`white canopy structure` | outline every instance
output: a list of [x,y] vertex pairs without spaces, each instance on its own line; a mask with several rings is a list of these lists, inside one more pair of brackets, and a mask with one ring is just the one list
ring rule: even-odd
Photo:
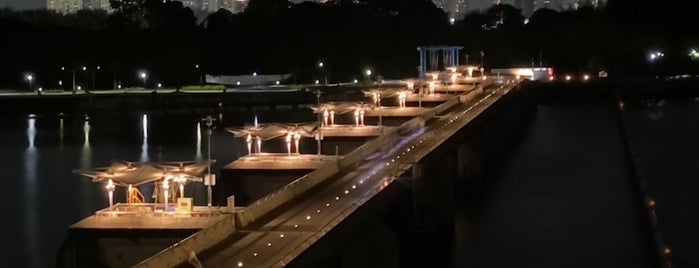
[[280,123],[258,124],[254,126],[245,126],[241,128],[227,128],[226,130],[233,134],[238,138],[245,138],[247,142],[249,155],[253,153],[252,148],[253,139],[257,144],[257,153],[261,153],[261,141],[265,141],[281,137],[285,137],[287,143],[288,155],[292,153],[291,143],[293,139],[296,148],[295,153],[299,155],[299,141],[301,137],[313,137],[317,129],[317,123],[313,122],[314,123]]

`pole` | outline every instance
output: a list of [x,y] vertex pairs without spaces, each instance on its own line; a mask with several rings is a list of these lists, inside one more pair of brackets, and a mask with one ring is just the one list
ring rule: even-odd
[[317,155],[320,156],[321,154],[321,144],[322,130],[321,115],[320,110],[321,112],[320,103],[320,97],[322,92],[319,90],[316,91],[317,103],[317,123],[318,127],[317,140]]
[[75,69],[73,69],[71,70],[72,76],[72,90],[73,94],[76,94],[76,78]]
[[[382,118],[381,103],[381,96],[379,93],[378,97],[378,101],[379,117],[379,123],[378,121],[379,127],[382,127]],[[380,128],[382,129],[384,128]]]
[[[208,142],[207,140],[208,146],[207,150],[208,155],[207,172],[210,179],[211,179],[211,138],[212,132],[211,128],[212,122],[212,118],[209,116],[207,116],[207,125],[208,129],[207,133],[208,137]],[[207,200],[208,200],[207,205],[210,209],[212,205],[212,188],[210,182],[208,186],[207,184],[207,195],[208,193]]]

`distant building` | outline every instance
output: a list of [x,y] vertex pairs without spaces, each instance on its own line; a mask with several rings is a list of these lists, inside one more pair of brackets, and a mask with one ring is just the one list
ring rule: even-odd
[[469,11],[470,5],[470,0],[433,0],[433,3],[439,8],[443,9],[450,17],[455,18],[459,18],[465,15]]
[[[47,9],[56,11],[56,12],[64,14],[74,13],[80,10],[87,9],[101,9],[111,11],[109,0],[47,0]],[[195,11],[202,11],[212,13],[217,11],[222,8],[230,11],[236,13],[243,11],[247,4],[247,0],[176,0],[183,3],[183,5],[190,8]]]
[[[99,1],[95,0],[47,0],[47,9],[56,11],[56,12],[64,14],[73,13],[83,9],[95,9],[95,7],[99,6]],[[105,8],[109,8],[109,4],[107,0],[107,4]],[[97,8],[102,8],[101,6]]]
[[536,1],[534,0],[515,0],[515,7],[521,10],[522,15],[527,18],[531,16],[534,12],[536,5]]

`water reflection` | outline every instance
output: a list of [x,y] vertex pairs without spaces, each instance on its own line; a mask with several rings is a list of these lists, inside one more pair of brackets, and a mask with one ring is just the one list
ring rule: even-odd
[[201,147],[202,143],[201,126],[201,122],[197,122],[196,129],[196,149],[195,160],[197,161],[201,161],[202,159],[202,151]]
[[59,120],[59,132],[60,144],[61,148],[63,146],[65,130],[64,127],[64,119],[62,114],[61,113]]
[[141,152],[140,161],[143,162],[148,162],[149,160],[148,149],[149,151],[148,142],[148,118],[147,114],[143,114],[142,119],[143,140],[141,148]]
[[[38,229],[38,209],[36,205],[38,199],[37,192],[37,174],[38,160],[39,156],[35,146],[36,130],[36,118],[32,117],[28,119],[27,132],[26,130],[28,145],[24,154],[24,160],[25,188],[24,199],[25,231],[26,251],[31,255],[41,256],[41,248],[39,244]],[[30,267],[40,267],[39,258],[29,258]]]
[[[83,144],[80,155],[80,159],[81,169],[86,170],[91,169],[92,165],[92,149],[90,143],[90,131],[91,133],[90,116],[85,115],[84,119],[83,130],[84,143]],[[86,180],[80,181],[80,193],[84,198],[88,200],[92,200],[92,196],[94,196],[93,189],[90,182]],[[81,202],[80,206],[82,213],[90,213],[90,205],[86,202]]]

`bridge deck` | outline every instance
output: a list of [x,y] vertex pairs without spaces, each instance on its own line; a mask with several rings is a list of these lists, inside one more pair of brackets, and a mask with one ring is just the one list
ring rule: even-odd
[[387,146],[390,150],[380,152],[350,170],[340,172],[336,177],[329,179],[330,183],[312,195],[308,195],[295,202],[276,214],[266,217],[268,220],[259,220],[253,225],[237,231],[234,237],[212,248],[217,250],[202,253],[199,257],[205,267],[278,267],[287,264],[382,189],[396,177],[411,167],[411,163],[418,161],[505,94],[508,90],[500,89],[493,92],[483,94],[468,104],[461,103],[434,120],[413,135],[396,140],[394,146]]

